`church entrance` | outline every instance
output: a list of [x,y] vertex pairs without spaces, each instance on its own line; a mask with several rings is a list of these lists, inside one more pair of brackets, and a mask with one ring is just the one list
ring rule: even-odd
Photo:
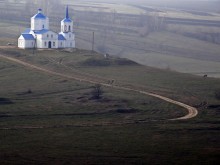
[[50,40],[48,43],[48,48],[51,48],[52,46],[52,44]]

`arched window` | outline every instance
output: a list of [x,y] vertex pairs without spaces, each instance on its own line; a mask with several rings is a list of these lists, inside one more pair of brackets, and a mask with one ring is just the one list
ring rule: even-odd
[[67,31],[67,26],[65,25],[64,31]]
[[69,26],[69,31],[71,31],[71,26]]
[[45,26],[43,24],[42,26],[43,30]]

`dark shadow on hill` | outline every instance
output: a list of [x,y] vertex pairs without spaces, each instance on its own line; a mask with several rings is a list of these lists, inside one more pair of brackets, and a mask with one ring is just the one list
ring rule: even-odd
[[209,105],[208,108],[211,109],[216,109],[220,110],[220,104],[212,104],[214,105]]
[[124,108],[119,109],[113,109],[105,111],[99,112],[101,111],[94,112],[90,112],[74,113],[70,113],[64,114],[66,113],[62,114],[63,113],[59,114],[37,114],[37,115],[35,114],[31,115],[27,114],[26,116],[26,114],[22,115],[6,114],[0,114],[0,117],[5,117],[9,118],[10,117],[63,117],[80,116],[92,116],[113,114],[132,114],[140,112],[138,109],[128,108]]
[[135,62],[124,58],[96,58],[92,57],[94,58],[90,58],[80,63],[80,66],[97,66],[101,67],[114,66],[123,66],[138,65],[140,65]]
[[0,105],[2,105],[13,104],[13,103],[10,99],[6,98],[0,98]]

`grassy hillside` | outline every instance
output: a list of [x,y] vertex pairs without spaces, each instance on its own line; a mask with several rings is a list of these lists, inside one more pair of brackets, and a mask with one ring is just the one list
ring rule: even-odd
[[[37,51],[33,56],[31,51],[15,50],[1,50],[1,52],[36,65],[64,74],[85,77],[105,82],[114,79],[116,84],[131,86],[171,97],[189,104],[198,106],[204,100],[208,101],[208,108],[199,107],[199,117],[186,121],[167,121],[167,119],[183,115],[185,110],[157,99],[132,92],[128,92],[101,87],[104,92],[102,99],[98,100],[92,99],[93,85],[47,74],[1,59],[0,64],[0,133],[1,143],[0,148],[1,164],[19,163],[24,164],[66,164],[104,164],[156,164],[201,164],[213,164],[218,162],[219,140],[219,128],[218,108],[209,107],[211,105],[216,105],[220,103],[215,99],[213,91],[220,88],[218,79],[204,78],[195,76],[141,66],[123,59],[113,58],[105,59],[102,55],[96,54],[91,55],[91,52],[80,50],[73,52],[45,51]],[[90,61],[95,61],[95,65],[91,65]]]
[[[194,76],[187,74],[181,74],[176,72],[170,71],[168,67],[166,70],[156,69],[149,67],[142,66],[126,59],[122,59],[115,57],[104,58],[104,56],[98,53],[93,54],[89,51],[81,50],[77,50],[73,52],[61,51],[35,51],[34,56],[32,50],[23,50],[13,49],[9,50],[3,49],[0,51],[3,53],[9,54],[25,61],[39,65],[57,72],[65,72],[68,76],[73,74],[80,77],[86,77],[91,80],[95,78],[105,83],[110,80],[114,79],[116,84],[131,85],[137,85],[146,90],[162,92],[165,91],[164,94],[167,95],[167,92],[177,96],[179,95],[184,96],[184,94],[179,92],[184,90],[186,93],[194,95],[200,100],[207,94],[210,101],[214,101],[213,96],[214,91],[219,87],[218,79],[205,79],[201,76]],[[196,86],[193,84],[199,84]]]

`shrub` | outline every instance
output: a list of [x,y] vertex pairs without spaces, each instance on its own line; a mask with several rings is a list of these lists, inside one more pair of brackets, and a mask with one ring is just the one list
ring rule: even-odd
[[91,91],[92,95],[92,99],[97,99],[97,100],[102,98],[103,92],[103,91],[100,84],[96,84],[93,88],[92,93]]
[[88,59],[81,64],[84,66],[108,66],[112,63],[111,62],[105,59],[99,59],[91,58],[89,59]]

